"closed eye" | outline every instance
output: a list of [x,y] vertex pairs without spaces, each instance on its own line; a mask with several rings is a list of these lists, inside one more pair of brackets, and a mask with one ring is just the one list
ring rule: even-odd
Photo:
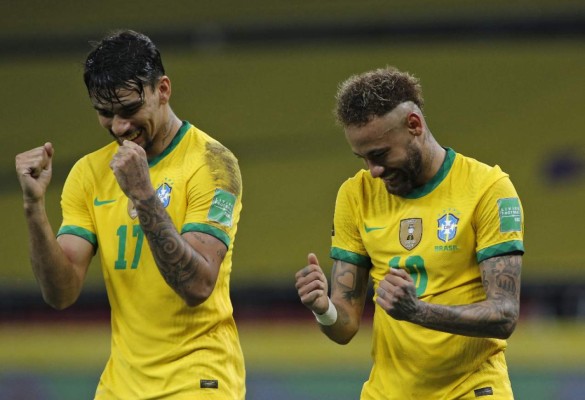
[[103,117],[106,118],[113,118],[114,114],[114,113],[108,110],[102,109],[97,109],[98,114]]
[[386,150],[373,151],[367,154],[367,159],[368,159],[374,162],[379,162],[384,161],[384,160],[388,154],[388,150],[384,149]]
[[120,110],[118,114],[119,115],[123,118],[127,118],[131,117],[139,111],[142,106],[142,103],[137,103],[139,104],[134,104],[128,107],[125,107]]

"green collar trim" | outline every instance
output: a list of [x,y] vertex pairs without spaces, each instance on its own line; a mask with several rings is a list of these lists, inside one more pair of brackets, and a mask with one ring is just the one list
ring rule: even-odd
[[148,162],[149,167],[153,167],[161,161],[165,157],[176,147],[177,147],[179,143],[185,135],[188,130],[191,126],[188,121],[182,121],[182,124],[179,130],[171,142],[163,152]]
[[449,172],[454,162],[455,157],[456,153],[453,149],[449,148],[445,148],[446,152],[445,160],[438,171],[432,179],[424,185],[413,190],[413,191],[402,197],[409,199],[417,199],[422,197],[432,192],[445,178]]

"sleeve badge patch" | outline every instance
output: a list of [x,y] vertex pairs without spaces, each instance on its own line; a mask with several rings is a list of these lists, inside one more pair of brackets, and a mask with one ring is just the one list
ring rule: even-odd
[[504,198],[498,200],[498,206],[500,225],[500,232],[517,232],[521,231],[522,227],[522,217],[520,204],[518,198]]
[[231,193],[221,189],[217,188],[211,203],[207,218],[211,221],[214,221],[224,226],[231,227],[233,220],[233,213],[236,201],[236,196]]

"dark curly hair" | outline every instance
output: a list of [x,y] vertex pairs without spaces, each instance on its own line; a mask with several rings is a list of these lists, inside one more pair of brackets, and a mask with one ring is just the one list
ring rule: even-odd
[[337,106],[335,112],[337,120],[342,126],[363,125],[369,122],[372,118],[385,115],[403,102],[411,101],[422,110],[424,103],[421,87],[417,78],[407,72],[400,71],[394,67],[390,66],[352,76],[340,84],[337,94]]
[[150,38],[143,34],[130,30],[122,30],[113,32],[98,42],[92,43],[94,48],[87,56],[84,66],[84,81],[90,97],[102,104],[109,104],[120,101],[117,92],[120,88],[135,91],[143,98],[145,84],[154,88],[156,83],[165,73],[160,54],[158,50]]

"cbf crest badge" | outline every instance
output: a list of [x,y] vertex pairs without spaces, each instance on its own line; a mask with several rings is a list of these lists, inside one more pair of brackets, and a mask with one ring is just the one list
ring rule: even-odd
[[165,208],[169,205],[171,198],[171,194],[172,188],[166,183],[164,183],[160,185],[156,191],[157,196]]
[[405,249],[410,250],[414,248],[420,243],[422,236],[422,218],[411,218],[407,219],[401,220],[400,224],[400,228],[399,237],[400,243]]
[[438,237],[441,241],[446,242],[452,240],[455,236],[457,232],[457,225],[460,219],[451,213],[447,213],[438,219]]

